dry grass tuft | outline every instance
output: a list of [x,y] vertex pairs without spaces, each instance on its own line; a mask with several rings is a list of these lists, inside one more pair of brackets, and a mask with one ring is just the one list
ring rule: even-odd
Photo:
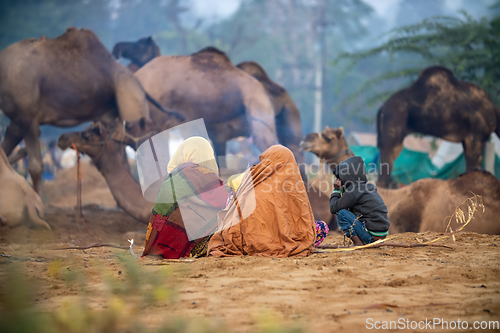
[[[456,207],[454,214],[446,218],[443,222],[446,224],[445,235],[437,239],[441,239],[447,237],[452,237],[454,241],[456,240],[454,234],[462,230],[467,225],[471,222],[474,217],[475,213],[481,210],[484,214],[485,207],[483,203],[482,196],[475,194],[471,192],[473,196],[467,199]],[[453,231],[451,224],[454,219],[457,224],[461,225],[457,230]],[[467,216],[465,215],[464,210],[468,211],[467,212]]]

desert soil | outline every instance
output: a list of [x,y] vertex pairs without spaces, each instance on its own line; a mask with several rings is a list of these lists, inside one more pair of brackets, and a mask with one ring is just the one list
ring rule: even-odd
[[[462,233],[454,240],[450,238],[437,242],[452,247],[390,248],[364,249],[348,252],[319,252],[304,258],[265,258],[261,257],[201,258],[184,262],[163,261],[147,257],[135,260],[136,274],[145,277],[160,277],[159,286],[169,286],[172,295],[152,304],[137,309],[135,317],[150,328],[158,327],[166,321],[183,318],[191,322],[222,323],[232,331],[247,332],[260,325],[301,327],[308,332],[355,332],[364,331],[377,321],[419,322],[436,318],[450,322],[459,320],[468,322],[469,330],[445,329],[438,325],[436,331],[475,331],[472,326],[475,321],[500,321],[500,236]],[[52,194],[54,205],[49,206],[46,217],[53,229],[52,233],[21,229],[0,228],[0,282],[15,267],[20,267],[22,276],[34,290],[29,300],[40,313],[55,313],[68,304],[85,302],[93,310],[102,311],[112,306],[106,281],[110,277],[119,284],[128,282],[127,274],[134,274],[125,267],[124,259],[133,259],[128,250],[106,247],[83,250],[52,250],[67,246],[81,246],[102,242],[129,246],[127,239],[135,238],[134,252],[141,255],[146,226],[135,221],[119,209],[88,205],[83,208],[87,228],[78,220],[74,209],[57,204],[58,200],[68,200],[69,194],[57,197]],[[437,232],[398,234],[394,242],[415,243],[440,237]],[[60,270],[73,270],[84,276],[84,285],[79,287],[64,282]],[[323,244],[343,244],[343,236],[329,235]],[[134,302],[138,296],[129,296],[124,302]]]

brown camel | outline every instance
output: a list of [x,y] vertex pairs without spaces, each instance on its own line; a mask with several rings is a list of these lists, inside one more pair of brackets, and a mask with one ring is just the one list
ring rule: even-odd
[[161,55],[159,47],[155,43],[151,36],[150,37],[142,38],[135,42],[121,42],[116,44],[113,48],[112,53],[115,58],[119,59],[122,57],[130,60],[131,62],[127,67],[130,71],[135,72],[144,65],[152,59]]
[[326,126],[324,130],[320,133],[311,133],[305,136],[303,140],[300,143],[300,149],[303,151],[307,151],[311,152],[320,158],[321,161],[326,162],[332,171],[333,171],[338,164],[348,158],[354,155],[350,149],[344,136],[344,130],[342,126],[337,129]]
[[393,163],[402,150],[404,137],[413,132],[435,136],[450,141],[462,143],[466,160],[466,171],[479,168],[484,144],[494,130],[500,136],[500,110],[493,103],[485,91],[479,86],[456,79],[451,71],[443,67],[435,66],[423,70],[417,80],[408,88],[395,93],[382,105],[377,114],[377,129],[378,139],[377,143],[381,157],[381,167],[379,179],[380,186],[389,187]]
[[[255,62],[250,61],[240,63],[236,67],[249,74],[260,82],[263,86],[272,104],[275,114],[275,123],[278,139],[280,143],[288,147],[293,153],[299,165],[303,163],[303,156],[300,152],[299,147],[299,143],[302,137],[302,129],[300,116],[300,112],[286,90],[282,87],[271,80],[261,66]],[[154,42],[151,38],[144,38],[136,42],[123,42],[116,45],[113,50],[113,55],[118,58],[121,56],[132,60],[132,61],[138,69],[154,58],[159,56],[159,50]],[[227,118],[221,125],[219,121],[214,121],[211,127],[213,127],[211,138],[216,137],[215,142],[221,142],[234,137],[248,135],[247,124],[248,119],[240,116],[230,122]],[[214,53],[214,58],[207,62],[207,66],[218,67],[221,63],[230,62],[223,67],[231,70],[231,75],[234,75],[234,68],[227,57],[224,53],[212,47],[208,47],[193,55],[193,60],[196,55],[204,55],[206,59],[208,52]],[[168,106],[178,110],[183,110],[177,103],[168,104]],[[210,117],[205,118],[205,120],[211,122]],[[211,75],[217,75],[214,70]],[[186,85],[182,80],[180,85]],[[230,115],[231,120],[235,115]],[[201,69],[205,72],[207,69]],[[182,94],[179,98],[183,98]]]
[[[480,210],[476,212],[473,220],[463,230],[485,234],[500,234],[500,185],[500,181],[488,172],[476,170],[464,173],[456,179],[445,180],[433,179],[421,179],[403,188],[394,190],[379,188],[378,191],[384,200],[388,208],[391,225],[390,233],[405,232],[420,232],[431,231],[444,232],[450,216],[455,212],[456,207],[475,194],[481,195],[485,209],[484,213]],[[454,218],[451,224],[452,230],[456,230],[459,226]],[[467,207],[462,205],[462,209],[467,216]]]
[[42,165],[39,141],[39,125],[48,124],[59,126],[74,126],[86,121],[97,119],[113,119],[118,116],[124,121],[135,122],[128,128],[138,132],[145,131],[149,124],[149,107],[147,103],[148,96],[134,75],[115,60],[92,31],[81,29],[70,28],[62,35],[53,39],[29,39],[18,42],[4,49],[0,54],[0,108],[11,120],[1,145],[8,157],[19,142],[24,138],[28,154],[28,169],[33,181],[34,188],[38,193],[41,183]]
[[[485,206],[485,213],[477,212],[474,219],[464,230],[481,233],[494,234],[500,234],[500,221],[498,217],[500,213],[500,181],[486,171],[472,171],[462,175],[457,179],[450,180],[422,179],[400,189],[390,189],[378,188],[378,192],[382,197],[388,208],[391,225],[390,233],[404,232],[445,231],[445,226],[442,222],[454,213],[456,207],[474,194],[481,195]],[[342,127],[338,129],[326,127],[322,133],[310,133],[301,143],[302,149],[313,153],[328,161],[333,161],[329,164],[332,169],[342,161],[353,155],[348,146],[344,136]],[[451,228],[456,231],[457,224],[453,221]],[[332,188],[330,187],[325,194],[331,193]]]
[[302,136],[301,116],[299,110],[286,90],[275,82],[271,80],[263,68],[258,63],[251,61],[239,63],[236,67],[246,72],[259,81],[264,87],[273,105],[275,112],[275,120],[278,139],[281,144],[287,147],[293,152],[299,166],[303,162],[303,156],[299,149],[299,146]]
[[5,225],[11,227],[15,227],[23,225],[32,228],[51,229],[47,222],[43,220],[44,208],[43,202],[35,191],[31,187],[26,180],[13,169],[10,164],[4,151],[0,147],[0,225]]
[[58,146],[63,150],[69,148],[73,142],[80,153],[84,153],[91,157],[93,162],[104,177],[116,202],[127,213],[139,221],[144,223],[148,223],[153,205],[153,203],[146,201],[143,196],[140,186],[131,174],[125,151],[125,146],[119,141],[114,140],[109,132],[105,132],[106,128],[92,125],[82,132],[69,132],[61,135],[58,141]]
[[[251,136],[257,147],[263,151],[272,145],[278,143],[273,107],[262,85],[248,74],[235,67],[224,53],[211,46],[189,56],[163,56],[155,58],[137,71],[135,75],[146,91],[166,109],[180,111],[187,121],[203,118],[210,138],[213,141],[216,155],[225,157],[226,141],[239,136]],[[154,128],[154,132],[158,133],[170,127],[164,121],[165,115],[159,112],[152,112],[151,117]],[[133,146],[134,142],[125,142]]]

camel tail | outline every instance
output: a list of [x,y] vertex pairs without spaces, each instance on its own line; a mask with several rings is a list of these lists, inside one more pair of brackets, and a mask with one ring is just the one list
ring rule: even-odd
[[185,116],[180,113],[173,111],[168,111],[162,107],[162,105],[146,92],[146,99],[162,112],[168,115],[172,116],[176,118],[180,121],[182,122],[186,120]]
[[377,129],[377,146],[379,150],[383,147],[382,140],[382,134],[383,128],[381,119],[382,117],[382,111],[381,107],[377,112],[377,120],[376,118],[377,125],[376,123]]

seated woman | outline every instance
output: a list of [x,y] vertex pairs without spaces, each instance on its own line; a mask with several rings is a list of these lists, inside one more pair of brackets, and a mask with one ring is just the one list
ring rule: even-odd
[[280,145],[274,145],[266,150],[260,157],[260,163],[250,168],[241,178],[241,182],[227,208],[218,213],[218,230],[212,237],[208,245],[208,255],[221,257],[225,256],[246,255],[276,257],[301,256],[307,256],[313,251],[316,240],[316,226],[306,190],[293,155],[289,149]]
[[190,137],[179,146],[167,167],[169,174],[166,180],[161,185],[149,222],[143,255],[158,255],[168,259],[177,259],[182,257],[206,255],[208,241],[217,228],[217,213],[225,207],[229,194],[229,188],[225,187],[219,177],[219,173],[212,148],[208,141],[201,137]]

